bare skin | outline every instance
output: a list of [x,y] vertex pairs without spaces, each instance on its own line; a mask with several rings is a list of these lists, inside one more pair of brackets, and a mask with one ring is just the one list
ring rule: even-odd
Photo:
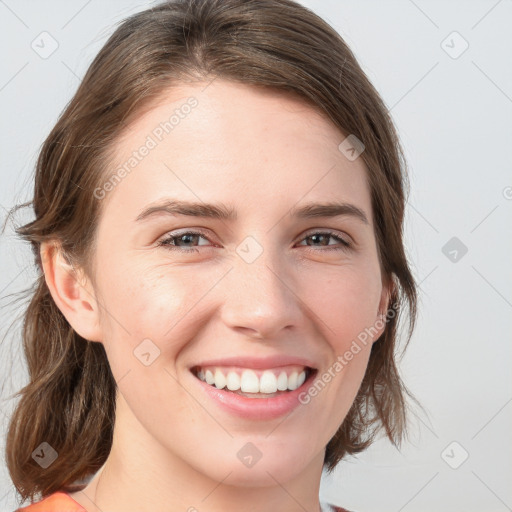
[[[365,328],[373,326],[388,306],[389,291],[380,272],[365,165],[360,157],[351,162],[337,148],[346,137],[330,121],[294,98],[218,79],[211,83],[183,84],[164,93],[156,106],[138,118],[115,148],[116,165],[120,167],[154,130],[190,97],[197,98],[197,105],[139,162],[135,168],[102,199],[91,278],[75,273],[49,244],[42,247],[46,279],[56,303],[76,331],[91,342],[103,343],[118,387],[113,447],[105,465],[85,489],[71,496],[89,512],[164,512],[185,511],[232,512],[241,510],[294,512],[319,511],[319,489],[326,445],[344,420],[364,377],[372,344],[383,333],[383,326],[309,403],[298,406],[286,417],[255,422],[222,410],[213,400],[205,396],[189,367],[205,359],[247,355],[257,357],[278,355],[301,356],[313,362],[319,376],[325,374]],[[167,199],[226,204],[237,212],[237,220],[169,215],[163,211],[137,221],[140,212]],[[368,223],[351,214],[334,217],[296,218],[289,211],[309,203],[335,202],[351,203],[366,215]],[[148,367],[134,356],[134,350],[147,338],[161,352]],[[263,456],[253,467],[246,467],[236,455],[249,441],[258,447]],[[236,250],[250,236],[263,252],[249,264]],[[178,237],[189,230],[203,233],[186,241]],[[158,245],[171,234],[176,237],[173,244]],[[336,236],[352,245],[346,248]]]

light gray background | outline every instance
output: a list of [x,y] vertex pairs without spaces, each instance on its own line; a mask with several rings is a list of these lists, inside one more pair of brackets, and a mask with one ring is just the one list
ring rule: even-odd
[[[349,458],[338,467],[334,475],[322,481],[321,498],[358,512],[471,511],[512,511],[512,459],[511,455],[512,383],[510,378],[512,310],[512,171],[512,1],[312,0],[302,1],[331,23],[344,37],[388,105],[399,131],[410,164],[412,188],[406,224],[406,242],[415,275],[422,286],[419,324],[401,366],[405,381],[430,414],[412,416],[411,439],[399,453],[387,440],[380,440],[361,456]],[[86,69],[119,20],[151,4],[143,1],[30,1],[0,0],[0,29],[2,64],[0,68],[1,141],[0,192],[1,217],[9,207],[30,197],[31,177],[38,149],[75,90]],[[0,325],[2,338],[17,311],[8,305],[13,293],[27,286],[34,276],[30,249],[14,239],[11,229],[0,240]],[[27,377],[16,327],[0,346],[3,398],[21,387]],[[11,511],[16,507],[15,494],[4,465],[0,467],[0,510]],[[44,60],[30,46],[44,30],[59,42],[58,50]],[[454,236],[469,249],[453,263],[453,248],[441,249]],[[1,401],[2,451],[5,447],[5,430],[13,401]],[[469,48],[458,56],[467,41]]]

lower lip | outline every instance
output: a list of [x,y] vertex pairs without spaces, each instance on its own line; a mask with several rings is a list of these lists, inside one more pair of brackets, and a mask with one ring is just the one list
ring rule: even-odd
[[306,390],[317,371],[313,371],[301,386],[295,390],[286,392],[271,398],[248,398],[229,391],[221,390],[203,381],[192,375],[193,379],[199,384],[206,394],[216,402],[223,409],[240,417],[252,420],[268,420],[278,418],[293,411],[300,404],[299,397],[302,392]]

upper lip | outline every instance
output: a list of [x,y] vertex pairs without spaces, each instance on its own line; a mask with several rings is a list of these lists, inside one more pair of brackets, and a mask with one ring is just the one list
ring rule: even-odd
[[300,365],[316,369],[314,363],[306,358],[283,355],[273,355],[275,356],[259,357],[236,356],[211,360],[206,360],[195,364],[191,368],[199,367],[218,366],[233,366],[256,369],[267,369],[290,365]]

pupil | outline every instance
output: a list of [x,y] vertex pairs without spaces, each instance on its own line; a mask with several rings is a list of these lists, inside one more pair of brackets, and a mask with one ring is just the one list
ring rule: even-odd
[[192,238],[197,235],[182,235],[180,239],[186,243],[190,243]]
[[[313,240],[318,242],[320,238],[326,238],[325,235],[321,235],[315,234],[317,235],[312,235],[312,238]],[[324,245],[325,245],[325,243],[321,244]]]

